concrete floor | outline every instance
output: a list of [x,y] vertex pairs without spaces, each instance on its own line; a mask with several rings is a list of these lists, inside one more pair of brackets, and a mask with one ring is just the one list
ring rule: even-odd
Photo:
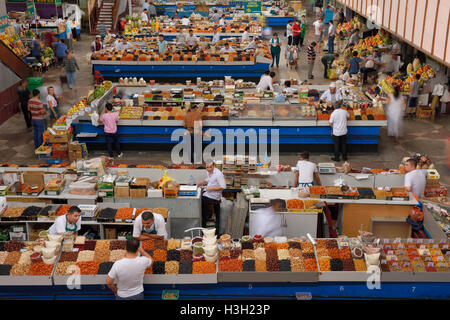
[[[398,144],[386,135],[386,128],[382,128],[379,149],[377,154],[351,154],[348,159],[352,166],[356,168],[366,167],[375,168],[397,168],[402,158],[418,152],[428,154],[431,158],[440,174],[442,183],[450,186],[450,170],[445,166],[447,141],[450,137],[450,115],[438,117],[435,121],[427,120],[404,120],[404,127],[405,134]],[[35,157],[32,134],[32,130],[27,130],[21,113],[19,113],[0,126],[0,163],[6,162],[18,164],[36,164],[41,162]],[[60,109],[62,113],[66,113],[68,109],[82,97],[87,95],[88,91],[93,88],[92,66],[88,64],[86,56],[90,51],[90,45],[94,38],[92,36],[83,34],[81,42],[74,42],[75,56],[81,69],[77,74],[77,87],[71,91],[66,85],[62,89],[62,93],[60,101]],[[147,163],[163,165],[171,165],[170,153],[166,151],[126,152],[121,159],[116,159],[116,163],[137,164]],[[288,70],[282,53],[279,69],[273,68],[277,75],[276,80],[294,78],[301,80],[307,79],[306,45],[300,53],[298,70]],[[55,68],[44,73],[44,85],[60,86],[59,76],[61,71]],[[330,81],[323,79],[323,72],[322,65],[318,56],[314,69],[314,79],[309,83],[316,84],[324,84]],[[299,150],[295,153],[284,153],[280,155],[280,163],[294,165],[298,159],[298,153],[304,150]],[[312,154],[312,161],[319,162],[329,162],[332,154]],[[309,26],[304,44],[307,44],[309,39],[313,39],[313,27]],[[90,157],[106,154],[106,152],[90,151]],[[279,34],[283,35],[284,30],[279,30]]]

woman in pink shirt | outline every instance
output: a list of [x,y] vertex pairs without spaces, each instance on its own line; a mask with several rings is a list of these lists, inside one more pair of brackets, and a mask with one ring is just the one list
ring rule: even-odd
[[115,143],[115,148],[118,154],[119,159],[124,154],[120,150],[120,145],[119,140],[117,134],[117,124],[119,120],[118,114],[113,112],[113,107],[111,103],[106,103],[105,108],[106,113],[103,113],[100,118],[99,121],[100,124],[104,123],[104,133],[106,141],[108,153],[111,158],[114,157],[112,147],[112,139]]

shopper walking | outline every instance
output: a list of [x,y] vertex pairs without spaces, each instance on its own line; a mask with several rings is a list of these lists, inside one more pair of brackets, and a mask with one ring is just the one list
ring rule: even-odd
[[80,70],[80,69],[75,58],[73,55],[71,50],[69,50],[66,57],[63,61],[63,65],[65,68],[68,84],[69,88],[71,89],[76,86],[76,70]]
[[410,85],[409,99],[408,104],[407,113],[407,117],[412,118],[414,118],[416,114],[416,110],[418,102],[419,92],[419,85],[420,87],[419,81],[421,77],[420,74],[416,74],[413,80]]
[[59,39],[61,40],[54,42],[53,46],[55,51],[55,55],[57,58],[57,64],[60,66],[62,66],[64,58],[68,55],[67,54],[68,50],[66,44],[64,44],[64,40],[63,39]]
[[300,43],[301,29],[301,27],[300,22],[296,21],[295,21],[292,26],[293,41],[292,43],[293,45],[298,47]]
[[302,48],[306,34],[307,23],[306,22],[306,18],[305,16],[301,16],[300,27],[301,27],[300,36],[300,45]]
[[319,18],[313,23],[315,30],[315,38],[317,46],[316,50],[318,51],[319,53],[322,40],[323,32],[324,27],[323,18]]
[[279,68],[279,64],[281,49],[281,45],[280,40],[277,33],[274,33],[272,38],[270,41],[270,50],[272,57],[272,63],[271,67],[274,67],[275,61],[278,69]]
[[27,87],[28,85],[28,81],[29,80],[26,79],[22,80],[18,88],[19,101],[21,108],[25,121],[27,128],[31,128],[31,115],[28,109],[28,102],[31,98],[31,94]]
[[34,88],[32,96],[33,96],[28,102],[28,109],[31,114],[34,133],[34,141],[35,149],[41,146],[43,142],[43,135],[45,128],[45,120],[46,112],[43,104],[40,100],[40,91]]
[[47,102],[47,106],[49,111],[50,117],[50,124],[53,125],[59,117],[58,107],[58,103],[55,96],[54,89],[51,85],[47,89],[48,94],[46,98]]
[[290,46],[292,45],[293,41],[293,31],[292,33],[293,20],[289,20],[288,24],[286,25],[286,29],[287,45]]
[[363,62],[361,58],[359,57],[358,56],[358,52],[356,51],[353,52],[353,57],[350,59],[349,60],[348,73],[349,71],[350,76],[354,74],[358,74]]
[[65,19],[65,30],[66,44],[69,50],[72,50],[73,48],[73,36],[71,28],[71,20],[70,22],[66,16]]
[[108,154],[109,152],[109,157],[113,158],[114,155],[112,145],[114,139],[114,145],[119,158],[123,156],[123,154],[120,149],[120,145],[117,133],[117,124],[119,120],[118,114],[113,111],[113,107],[111,103],[106,103],[105,107],[104,112],[100,117],[99,122],[100,124],[104,124],[104,133],[107,146]]
[[314,79],[313,72],[314,63],[316,58],[316,52],[315,50],[316,44],[317,43],[313,42],[308,46],[307,52],[308,64],[308,79]]
[[125,257],[115,262],[108,274],[106,281],[107,285],[116,297],[116,300],[144,300],[144,291],[143,280],[146,269],[150,267],[152,263],[152,258],[140,245],[140,241],[134,238],[129,238],[126,243],[126,250]]
[[400,94],[399,86],[394,86],[394,93],[389,95],[389,99],[386,112],[387,122],[387,130],[388,136],[393,136],[396,142],[398,143],[398,137],[402,136],[402,132],[403,126],[402,127],[403,116],[404,102],[403,98]]
[[154,19],[157,15],[156,8],[153,4],[154,3],[150,2],[148,10],[148,16],[150,19]]
[[35,37],[32,41],[31,50],[31,56],[37,59],[38,62],[42,61],[41,60],[41,43],[39,37],[39,35],[35,35]]
[[329,22],[328,35],[328,53],[334,53],[334,44],[336,33],[336,28],[334,25],[333,21],[331,21]]
[[347,120],[350,116],[346,110],[340,107],[333,111],[330,117],[329,123],[332,128],[332,136],[334,144],[334,156],[332,159],[333,161],[338,162],[340,161],[340,153],[342,153],[343,159],[345,162],[347,159],[347,148],[346,144],[347,138]]

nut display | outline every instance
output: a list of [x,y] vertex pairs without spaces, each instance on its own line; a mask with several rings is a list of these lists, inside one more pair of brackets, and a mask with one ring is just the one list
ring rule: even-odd
[[0,264],[0,275],[10,275],[10,271],[12,267],[11,265],[2,264],[1,266]]
[[9,253],[4,262],[4,264],[10,265],[14,265],[14,264],[18,263],[19,259],[20,259],[21,253],[20,251],[12,251],[14,252],[9,252]]
[[121,208],[117,210],[115,217],[115,219],[121,219],[123,220],[132,219],[134,210],[133,208]]
[[238,259],[232,259],[234,258],[227,260],[220,260],[219,263],[219,272],[241,272],[243,269],[243,264],[242,260]]
[[287,271],[287,272],[291,271],[291,264],[290,260],[280,260],[280,271]]
[[[76,263],[71,261],[66,261],[64,262],[59,262],[56,267],[55,271],[55,275],[62,276],[70,275],[74,273],[75,271]],[[69,268],[70,266],[70,270]]]
[[117,261],[125,257],[126,251],[126,250],[119,249],[117,250],[112,250],[110,253],[110,261],[113,262]]
[[24,207],[10,207],[3,213],[2,218],[16,218],[20,217],[25,209]]
[[155,245],[154,240],[146,240],[142,241],[142,248],[145,250],[153,250],[155,249]]
[[152,270],[153,274],[165,274],[165,262],[161,261],[153,261],[152,268]]
[[195,261],[194,263],[193,261],[192,272],[194,274],[205,274],[216,273],[216,264],[215,262],[201,261]]
[[126,241],[120,240],[112,240],[114,241],[110,241],[110,246],[109,248],[111,251],[116,250],[125,250],[126,246]]
[[13,276],[24,276],[28,274],[30,269],[30,264],[18,264],[20,263],[13,265],[10,271],[10,275]]
[[294,272],[304,272],[305,270],[304,262],[303,259],[299,258],[291,258],[290,263],[291,271]]
[[268,257],[266,261],[267,269],[267,271],[272,272],[276,271],[280,271],[280,263],[278,259],[276,258],[270,258]]
[[193,254],[191,250],[181,250],[180,253],[180,261],[192,261],[192,254]]
[[179,264],[179,274],[192,274],[192,261],[181,261]]
[[243,271],[255,271],[255,260],[252,260],[248,259],[243,262]]
[[179,262],[177,261],[167,261],[165,264],[165,273],[168,274],[178,274],[179,272]]
[[61,216],[67,214],[71,206],[69,205],[61,205],[57,210],[56,212],[56,216]]
[[4,262],[7,256],[8,256],[8,252],[4,251],[0,251],[0,265],[3,264],[4,264]]
[[[80,269],[80,274],[83,275],[94,275],[98,273],[98,271],[100,263],[97,261],[81,261],[76,263],[76,264]],[[81,251],[80,255],[82,253]]]
[[30,218],[35,217],[37,217],[39,213],[42,209],[41,207],[32,206],[28,206],[23,212],[21,216],[24,217]]
[[167,246],[167,250],[173,250],[181,247],[181,242],[180,240],[176,240],[172,238],[168,240]]
[[166,261],[167,259],[167,251],[160,249],[155,249],[153,253],[153,260],[156,261]]
[[266,272],[267,270],[266,261],[264,260],[256,260],[255,263],[255,271],[258,272]]
[[250,259],[255,259],[254,250],[247,249],[243,249],[245,250],[242,250],[242,258],[243,260]]
[[89,261],[93,261],[94,260],[95,252],[91,250],[84,250],[80,252],[79,252],[77,260],[77,262]]
[[46,264],[42,262],[37,262],[39,263],[35,263],[30,266],[29,275],[38,276],[47,276],[51,275],[53,269],[53,265],[49,264]]
[[278,260],[286,260],[290,259],[290,257],[289,250],[285,249],[279,249],[278,248],[277,253]]
[[59,262],[76,262],[78,257],[78,252],[62,252],[60,257]]

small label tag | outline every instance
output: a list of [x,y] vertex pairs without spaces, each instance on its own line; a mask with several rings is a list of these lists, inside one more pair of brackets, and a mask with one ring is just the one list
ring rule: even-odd
[[74,248],[73,247],[72,252],[78,252],[79,250],[79,248]]
[[115,219],[115,222],[122,222],[122,219]]
[[403,244],[399,244],[398,247],[400,249],[404,249],[404,245]]
[[419,243],[423,243],[423,239],[418,239],[417,243],[418,242]]
[[125,221],[128,223],[132,223],[132,219],[126,219]]
[[394,255],[394,251],[393,250],[389,250],[388,253],[388,255]]
[[407,241],[408,243],[412,243],[413,241],[413,239],[412,238],[408,238]]
[[387,264],[387,261],[385,260],[381,260],[381,264]]
[[443,248],[443,249],[447,249],[448,251],[449,247],[448,245],[444,245]]
[[20,252],[25,253],[23,252],[27,252],[27,249],[20,249]]
[[401,238],[396,238],[394,241],[394,243],[400,243],[401,242]]
[[434,267],[434,263],[433,262],[429,262],[428,265],[428,267]]
[[395,262],[391,264],[393,265],[391,266],[398,267],[398,263],[396,262]]
[[429,262],[427,261],[432,261],[432,258],[428,256],[424,258],[424,261]]
[[424,245],[420,245],[420,249],[426,249],[426,246]]
[[434,249],[439,249],[439,245],[437,244],[435,244],[431,247]]
[[383,239],[383,243],[385,243],[385,244],[390,242],[390,240],[388,239]]
[[439,261],[444,261],[444,257],[442,256],[438,256],[437,259]]

